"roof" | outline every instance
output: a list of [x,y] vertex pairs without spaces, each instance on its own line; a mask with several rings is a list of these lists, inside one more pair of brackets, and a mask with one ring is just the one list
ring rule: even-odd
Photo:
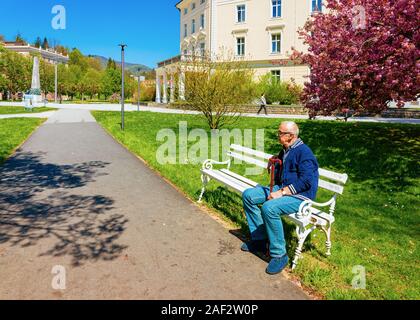
[[178,5],[182,3],[184,0],[180,0],[178,3],[177,2],[175,6],[179,11],[180,9],[178,7]]

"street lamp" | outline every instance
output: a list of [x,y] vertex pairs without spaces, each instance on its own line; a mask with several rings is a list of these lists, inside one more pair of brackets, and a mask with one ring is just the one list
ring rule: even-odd
[[54,62],[55,74],[55,91],[54,100],[56,104],[58,101],[57,102],[58,98],[57,100],[58,94],[58,61],[56,61]]
[[[137,111],[139,111],[140,103],[140,87],[141,81],[144,81],[146,77],[138,75],[137,76],[131,75],[131,77],[132,77],[138,81],[138,90],[137,107]],[[138,72],[140,72],[140,70],[142,69],[138,68]]]
[[119,44],[119,45],[121,48],[121,65],[122,79],[122,83],[121,102],[121,128],[124,132],[124,101],[125,100],[124,93],[124,68],[125,70],[124,61],[124,50],[127,45],[123,44]]

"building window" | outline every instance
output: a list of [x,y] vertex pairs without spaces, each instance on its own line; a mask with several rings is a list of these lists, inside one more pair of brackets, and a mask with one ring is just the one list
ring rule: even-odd
[[272,79],[273,81],[280,82],[281,80],[281,70],[273,70],[271,71]]
[[204,56],[205,54],[205,43],[200,43],[200,52],[201,56]]
[[185,16],[188,12],[188,8],[184,8],[184,14]]
[[203,30],[204,29],[205,23],[205,18],[204,14],[201,14],[200,19],[200,26]]
[[237,55],[240,56],[244,56],[245,54],[245,39],[244,37],[241,37],[237,38]]
[[196,4],[194,3],[192,3],[192,5],[191,9],[194,10],[196,8]]
[[272,34],[271,39],[272,46],[271,51],[273,53],[280,53],[281,51],[281,34]]
[[184,24],[184,38],[187,37],[188,33],[187,28],[188,30],[188,28],[187,24]]
[[274,18],[283,16],[282,15],[282,1],[280,0],[272,0],[272,17]]
[[195,32],[195,19],[192,19],[191,32],[193,35]]
[[238,5],[237,8],[237,22],[245,22],[246,14],[246,6],[244,5]]
[[312,7],[312,12],[322,12],[322,0],[312,0],[312,4],[311,9]]

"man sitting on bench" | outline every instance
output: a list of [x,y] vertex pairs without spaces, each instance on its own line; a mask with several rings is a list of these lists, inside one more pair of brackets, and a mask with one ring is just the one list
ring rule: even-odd
[[318,163],[312,151],[299,137],[299,129],[296,123],[288,121],[280,123],[278,134],[278,139],[283,148],[277,158],[282,160],[282,166],[276,165],[273,191],[270,195],[270,187],[259,186],[245,190],[243,194],[243,204],[251,235],[251,241],[244,243],[241,248],[243,251],[254,252],[266,252],[269,239],[269,250],[271,259],[265,271],[269,274],[276,274],[282,271],[288,263],[288,258],[281,216],[298,212],[301,202],[308,199],[314,200],[317,192],[319,175],[318,170]]

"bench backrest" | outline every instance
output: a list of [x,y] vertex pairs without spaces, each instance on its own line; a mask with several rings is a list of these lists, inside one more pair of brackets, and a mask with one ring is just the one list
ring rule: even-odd
[[[273,155],[249,148],[234,144],[232,144],[228,153],[229,157],[243,161],[263,168],[267,168],[268,161]],[[320,177],[318,185],[321,188],[331,191],[335,193],[342,194],[344,190],[344,185],[348,179],[348,175],[334,172],[326,169],[319,168],[319,173]]]

